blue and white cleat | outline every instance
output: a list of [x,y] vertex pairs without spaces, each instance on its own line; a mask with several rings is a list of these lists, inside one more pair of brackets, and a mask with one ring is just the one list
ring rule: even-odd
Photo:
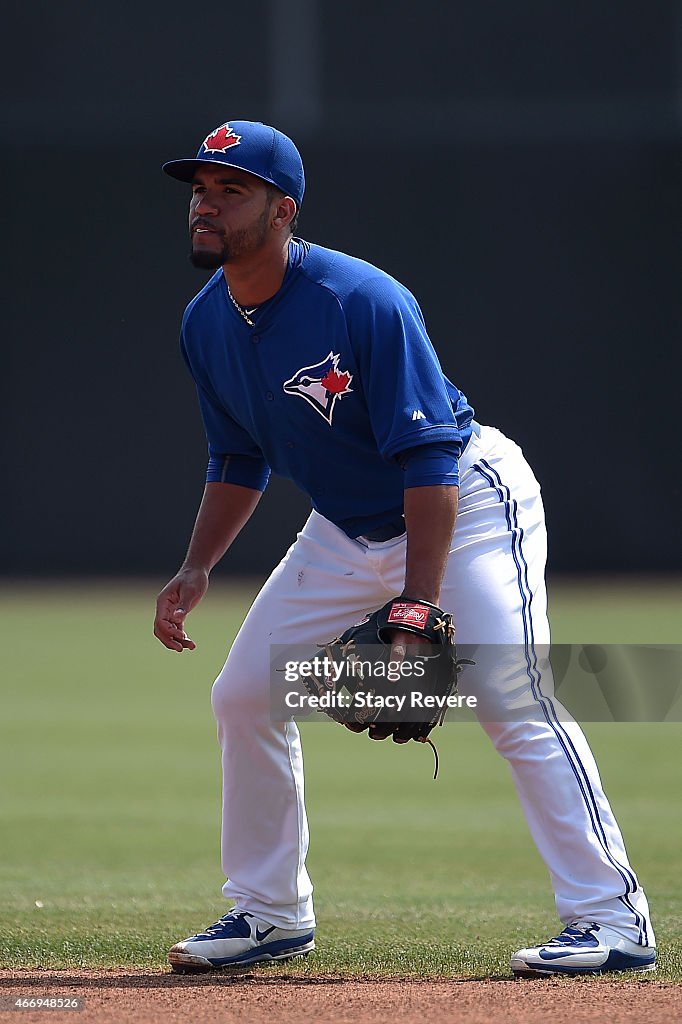
[[533,977],[559,974],[568,975],[599,974],[612,971],[645,972],[656,970],[656,947],[641,946],[621,936],[608,927],[584,921],[580,921],[566,927],[558,936],[541,945],[516,951],[511,958],[511,968],[516,977]]
[[284,960],[309,953],[315,948],[313,929],[301,930],[285,930],[268,924],[248,913],[233,910],[203,932],[192,936],[174,945],[169,952],[168,958],[173,971],[177,973],[205,972],[213,968],[239,967],[265,961]]

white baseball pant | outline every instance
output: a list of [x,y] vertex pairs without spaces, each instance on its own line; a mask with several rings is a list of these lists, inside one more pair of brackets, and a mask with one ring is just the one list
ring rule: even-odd
[[[594,920],[643,945],[655,945],[646,899],[629,862],[619,829],[602,788],[595,761],[581,729],[553,697],[550,665],[535,653],[535,645],[549,644],[545,583],[546,535],[540,488],[519,447],[494,428],[482,426],[479,438],[474,434],[460,460],[459,510],[440,605],[454,614],[458,644],[508,645],[514,653],[505,668],[497,648],[477,649],[476,664],[463,672],[459,692],[478,696],[477,716],[498,752],[507,759],[532,836],[548,868],[561,921]],[[351,539],[314,511],[291,548],[260,592],[246,618],[213,689],[212,700],[222,752],[223,786],[222,862],[227,879],[222,891],[241,908],[280,928],[300,929],[314,926],[312,886],[305,864],[308,842],[302,751],[297,725],[270,720],[270,644],[316,644],[334,636],[403,590],[405,565],[405,536],[381,543]]]

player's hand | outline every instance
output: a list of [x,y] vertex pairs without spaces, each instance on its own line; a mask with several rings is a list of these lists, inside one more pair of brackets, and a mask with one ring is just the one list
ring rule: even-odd
[[424,645],[424,638],[411,632],[395,629],[390,632],[389,636],[391,643],[391,661],[395,661],[401,663],[407,654],[407,647],[410,645]]
[[[412,645],[424,645],[424,638],[413,633],[395,629],[390,632],[389,637],[391,645],[390,661],[399,665],[407,655],[407,648]],[[393,724],[377,725],[369,725],[368,732],[370,739],[383,740],[393,733]],[[393,736],[396,743],[408,742],[408,739],[397,739]]]
[[203,570],[186,568],[180,571],[158,595],[154,625],[154,634],[167,649],[180,652],[185,649],[194,650],[197,645],[185,634],[184,621],[187,615],[200,601],[208,588],[208,573]]

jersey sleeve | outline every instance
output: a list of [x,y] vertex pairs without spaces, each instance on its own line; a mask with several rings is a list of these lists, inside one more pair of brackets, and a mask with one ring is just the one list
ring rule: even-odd
[[377,277],[366,282],[346,299],[346,316],[350,339],[361,373],[360,385],[363,390],[378,448],[384,458],[390,459],[410,448],[445,441],[457,446],[457,455],[461,451],[462,441],[451,399],[440,363],[429,338],[420,308],[411,293],[391,278]]
[[270,476],[270,469],[260,448],[247,431],[233,419],[218,399],[200,365],[191,359],[183,332],[181,336],[181,350],[186,363],[195,382],[201,415],[207,440],[209,457],[206,482],[224,482],[238,484],[264,491]]
[[453,442],[439,442],[408,449],[404,452],[398,453],[396,459],[404,472],[404,488],[430,486],[459,486],[459,445]]

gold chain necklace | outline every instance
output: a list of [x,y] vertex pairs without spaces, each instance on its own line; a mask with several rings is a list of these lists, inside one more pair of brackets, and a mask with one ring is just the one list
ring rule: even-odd
[[237,301],[232,294],[229,284],[226,280],[228,294],[235,308],[241,316],[250,327],[256,327],[255,322],[250,317],[245,310]]

